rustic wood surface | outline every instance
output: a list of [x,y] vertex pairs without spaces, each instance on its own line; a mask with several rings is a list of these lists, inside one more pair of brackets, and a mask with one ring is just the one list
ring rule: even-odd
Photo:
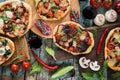
[[[34,20],[36,20],[36,19],[40,19],[36,11],[35,1],[34,0],[25,0],[25,2],[26,2],[31,5],[33,11],[33,25],[32,25],[33,27],[31,29],[33,32],[42,37],[46,37],[46,36],[42,35],[40,32],[36,27],[34,27]],[[54,27],[56,26],[57,24],[61,23],[61,22],[70,21],[70,17],[69,17],[70,12],[68,12],[68,14],[64,17],[63,18],[57,21],[45,21],[49,25],[52,31],[51,31],[51,35],[47,36],[47,38],[52,38],[52,32],[53,32]],[[78,12],[80,12],[80,5],[79,5],[79,1],[78,0],[71,0],[71,9],[74,9],[77,10]],[[79,14],[80,14],[80,13]]]

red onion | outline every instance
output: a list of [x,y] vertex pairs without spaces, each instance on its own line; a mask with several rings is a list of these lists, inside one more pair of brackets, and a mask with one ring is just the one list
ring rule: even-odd
[[78,22],[79,16],[79,15],[78,11],[72,10],[71,9],[70,16],[71,21]]

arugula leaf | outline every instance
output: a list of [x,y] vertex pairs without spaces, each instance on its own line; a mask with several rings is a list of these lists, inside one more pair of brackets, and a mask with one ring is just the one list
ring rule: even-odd
[[54,59],[55,60],[56,60],[55,55],[55,53],[53,49],[48,47],[46,47],[46,49],[47,53],[53,57]]
[[77,33],[77,34],[81,35],[82,34],[82,30],[81,29],[77,27],[76,29]]
[[43,67],[36,61],[32,64],[32,70],[31,68],[30,74],[37,73],[41,72],[41,71]]

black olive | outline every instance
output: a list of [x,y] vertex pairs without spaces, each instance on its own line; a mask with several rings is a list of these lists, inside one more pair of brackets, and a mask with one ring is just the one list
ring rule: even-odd
[[73,45],[73,41],[70,41],[69,44],[69,46],[72,46]]
[[61,29],[65,32],[64,33],[68,34],[70,30],[70,27],[69,26],[65,26]]
[[2,56],[7,57],[7,55],[11,54],[11,50],[9,49],[10,50],[6,50],[5,54]]
[[84,44],[86,43],[82,44],[78,44],[77,47],[81,49],[81,51],[85,51],[88,47],[88,44]]
[[35,36],[31,36],[28,40],[28,42],[31,48],[40,48],[40,47],[42,44],[42,39],[37,36],[33,35]]
[[12,27],[8,27],[3,30],[6,32],[10,32],[14,29]]

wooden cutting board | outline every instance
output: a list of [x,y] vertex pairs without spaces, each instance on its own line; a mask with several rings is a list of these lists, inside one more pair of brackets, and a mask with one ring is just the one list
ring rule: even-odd
[[[24,36],[20,38],[14,38],[14,39],[11,39],[14,43],[15,44],[15,51],[12,57],[7,61],[4,64],[1,65],[4,66],[11,64],[11,63],[18,63],[18,62],[26,61],[26,60],[30,60],[30,55],[29,55],[29,48],[28,48],[28,44],[27,44],[26,37]],[[14,60],[16,57],[21,56],[18,59]],[[14,61],[13,61],[14,60]]]
[[[33,24],[31,30],[38,35],[42,37],[46,37],[46,36],[42,35],[40,31],[35,27],[34,28],[34,23],[35,19],[40,19],[38,15],[37,14],[35,5],[35,1],[34,3],[35,0],[25,0],[25,2],[29,4],[32,8],[33,12],[32,10],[33,14],[33,20],[32,18],[33,22],[32,21]],[[53,32],[54,27],[58,24],[62,22],[69,21],[70,21],[70,16],[69,18],[70,12],[68,12],[68,13],[65,17],[60,20],[56,21],[45,21],[50,27],[52,31],[50,31]],[[78,11],[80,15],[80,9],[79,0],[71,0],[71,9],[74,9]],[[51,34],[51,35],[47,36],[47,39],[48,38],[52,38],[52,36],[52,32]]]

